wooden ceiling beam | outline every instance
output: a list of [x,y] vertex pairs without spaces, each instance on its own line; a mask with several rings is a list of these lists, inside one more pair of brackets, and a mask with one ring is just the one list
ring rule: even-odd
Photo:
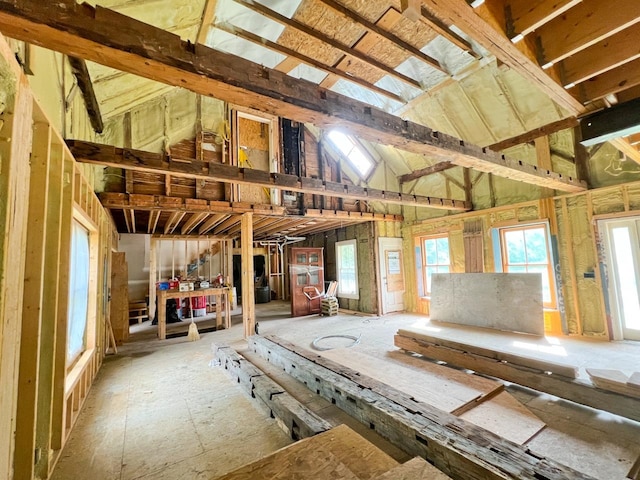
[[628,158],[640,164],[640,151],[634,146],[630,144],[626,138],[616,138],[608,142],[621,152],[625,154]]
[[524,133],[520,135],[503,140],[488,147],[489,148],[496,151],[501,151],[518,145],[535,141],[536,138],[549,135],[556,132],[578,126],[579,122],[577,118],[573,117],[570,117],[565,119],[559,120]]
[[[348,56],[364,62],[381,71],[415,88],[422,89],[420,82],[397,71],[392,67],[381,62],[375,59],[316,30],[309,26],[294,19],[291,19],[253,0],[232,0],[284,26],[311,37],[335,49]],[[436,62],[438,70],[443,71],[442,67]]]
[[528,79],[555,102],[564,108],[571,114],[576,115],[582,112],[586,109],[549,74],[554,72],[545,72],[540,68],[534,51],[526,41],[513,44],[504,31],[505,24],[503,3],[499,8],[494,8],[486,1],[481,5],[474,9],[463,0],[423,0],[423,5],[432,16],[439,19],[446,25],[454,25],[494,55],[497,59]]
[[449,28],[449,25],[446,24],[440,19],[434,15],[427,9],[425,7],[421,7],[421,12],[420,21],[426,25],[439,35],[445,38],[450,42],[462,50],[477,58],[481,58],[481,55],[474,51],[472,45],[466,40]]
[[634,60],[640,58],[640,47],[638,39],[640,39],[640,22],[600,42],[561,61],[559,65],[559,70],[564,86],[568,88]]
[[625,90],[635,86],[640,85],[640,57],[632,62],[626,63],[619,67],[602,74],[578,85],[569,90],[576,92],[577,95],[585,104]]
[[217,225],[228,218],[228,215],[220,214],[213,214],[210,218],[205,221],[199,228],[198,234],[202,235],[207,233]]
[[[582,191],[585,187],[582,182],[554,173],[541,173],[535,167],[464,142],[416,123],[409,122],[360,102],[234,56],[199,45],[183,42],[177,36],[107,9],[75,4],[45,3],[35,0],[21,0],[18,5],[9,0],[0,0],[0,31],[15,38],[94,61],[155,80],[264,112],[327,128],[338,125],[355,135],[379,143],[391,145],[410,152],[426,155],[436,161],[451,161],[457,165],[488,172],[507,178],[565,191]],[[451,7],[469,8],[463,0],[446,0],[454,3]],[[480,19],[471,9],[471,15]]]
[[[335,11],[340,13],[344,17],[350,19],[370,32],[380,37],[385,39],[411,54],[411,55],[436,69],[440,71],[445,71],[438,60],[422,52],[415,46],[405,41],[387,30],[368,20],[359,14],[345,7],[334,0],[318,0],[322,3],[326,5]],[[420,14],[420,7],[417,7],[416,20]]]
[[583,1],[581,0],[506,0],[504,6],[507,23],[506,28],[507,35],[515,44],[528,34],[562,14],[571,8]]
[[535,35],[540,65],[544,68],[587,48],[639,22],[638,7],[638,0],[610,0],[606,1],[594,0],[584,0],[561,16],[542,26],[536,30]]
[[270,50],[296,59],[297,63],[304,63],[327,73],[332,74],[349,82],[354,83],[400,103],[405,103],[405,99],[400,96],[368,82],[360,78],[348,74],[344,71],[334,67],[326,65],[310,57],[304,55],[294,50],[269,40],[230,24],[222,24],[218,23],[216,28],[258,45],[262,46]]
[[166,155],[77,141],[69,141],[68,145],[75,159],[81,162],[115,167],[129,170],[156,173],[169,173],[174,176],[218,181],[221,182],[273,188],[332,197],[366,201],[377,200],[385,203],[451,210],[468,210],[464,201],[437,198],[392,192],[321,180],[224,165],[216,165],[211,168],[210,163],[192,159],[179,159],[175,161]]
[[148,224],[147,233],[152,234],[154,234],[159,220],[162,212],[160,211],[153,211],[149,212],[149,219]]
[[457,166],[449,162],[440,162],[425,168],[414,171],[408,174],[405,174],[398,177],[398,181],[402,184],[414,180],[450,169]]
[[164,229],[164,235],[173,233],[183,218],[186,214],[186,212],[175,211],[171,215],[165,224]]
[[68,59],[72,69],[72,72],[76,79],[79,88],[82,93],[85,105],[92,127],[96,133],[102,133],[104,129],[103,121],[99,103],[97,99],[86,63],[84,59],[71,56]]
[[193,213],[187,220],[182,227],[181,232],[184,235],[189,234],[201,223],[209,216],[209,213]]
[[240,215],[233,215],[217,225],[212,231],[213,234],[216,235],[226,234],[226,231],[235,224],[239,224],[241,217]]
[[201,44],[205,44],[207,39],[208,33],[212,24],[214,23],[215,16],[215,12],[217,5],[217,0],[206,0],[200,25],[198,33],[196,37],[196,43]]

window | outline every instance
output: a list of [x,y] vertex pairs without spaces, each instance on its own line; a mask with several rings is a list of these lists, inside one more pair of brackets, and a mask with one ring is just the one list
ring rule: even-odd
[[357,247],[356,240],[349,240],[336,243],[336,266],[338,287],[337,296],[344,298],[359,299],[357,267]]
[[67,364],[71,365],[86,349],[86,338],[88,318],[89,294],[90,262],[89,233],[80,223],[74,220],[71,246],[69,303],[67,333]]
[[371,171],[374,165],[373,161],[369,158],[353,138],[337,130],[333,130],[329,132],[328,136],[332,144],[346,157],[362,178],[366,178]]
[[502,268],[503,272],[520,273],[539,273],[542,277],[543,302],[546,307],[555,307],[555,301],[552,265],[546,224],[534,224],[534,225],[505,228],[500,228],[500,239]]
[[419,292],[421,296],[428,296],[431,292],[431,278],[433,273],[450,273],[450,267],[449,238],[446,235],[434,237],[420,237],[417,252],[419,255],[416,261],[418,268],[418,279]]

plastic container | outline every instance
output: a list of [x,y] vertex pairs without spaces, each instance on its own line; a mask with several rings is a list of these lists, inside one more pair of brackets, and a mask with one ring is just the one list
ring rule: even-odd
[[207,315],[206,308],[206,299],[205,295],[200,297],[191,297],[191,306],[193,313],[193,317],[199,317]]

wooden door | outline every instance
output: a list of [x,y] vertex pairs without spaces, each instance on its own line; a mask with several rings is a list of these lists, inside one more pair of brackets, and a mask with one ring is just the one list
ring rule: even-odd
[[129,334],[129,312],[128,289],[128,266],[125,257],[125,253],[115,252],[112,255],[111,282],[111,300],[110,317],[116,343],[119,345],[128,340]]
[[321,296],[324,291],[324,273],[323,252],[323,248],[292,248],[290,254],[290,276],[291,294],[292,316],[301,316],[320,313],[320,306]]
[[384,314],[404,310],[403,296],[405,289],[402,249],[402,238],[395,238],[379,237],[379,277],[381,280],[381,313]]

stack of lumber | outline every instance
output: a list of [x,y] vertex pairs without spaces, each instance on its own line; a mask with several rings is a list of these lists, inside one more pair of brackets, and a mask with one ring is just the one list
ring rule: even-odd
[[326,316],[334,316],[338,314],[339,305],[338,300],[334,297],[326,297],[321,300],[321,315]]
[[629,377],[621,371],[609,369],[593,369],[587,368],[586,370],[593,384],[598,388],[615,392],[623,395],[640,398],[640,372],[635,372]]
[[[577,378],[578,368],[573,365],[501,351],[436,336],[423,329],[415,328],[399,329],[394,338],[395,346],[408,352],[412,352],[428,358],[511,382],[594,408],[602,410],[640,422],[640,396],[628,394],[638,390],[632,383],[638,384],[638,375],[626,380],[623,394],[620,389],[614,390],[596,386],[590,382]],[[621,383],[609,381],[609,388],[614,383]],[[510,338],[517,334],[509,334]]]
[[328,431],[307,439],[299,441],[255,462],[251,463],[218,478],[218,480],[253,480],[261,478],[266,479],[291,480],[303,478],[318,480],[448,480],[447,476],[423,460],[416,458],[400,466],[393,458],[344,425],[340,425]]

